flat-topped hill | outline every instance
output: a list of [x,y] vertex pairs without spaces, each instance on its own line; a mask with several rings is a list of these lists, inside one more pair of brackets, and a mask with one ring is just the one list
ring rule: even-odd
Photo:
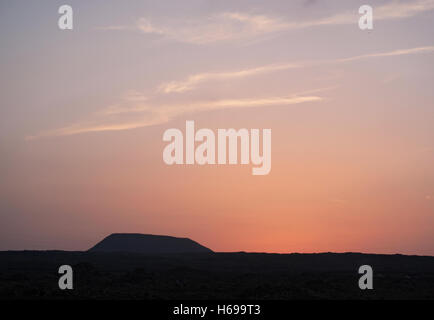
[[211,252],[213,251],[188,238],[179,238],[168,236],[141,234],[124,234],[121,233],[117,234],[112,234],[104,239],[89,250],[91,252],[129,252],[155,254],[178,253],[198,253]]

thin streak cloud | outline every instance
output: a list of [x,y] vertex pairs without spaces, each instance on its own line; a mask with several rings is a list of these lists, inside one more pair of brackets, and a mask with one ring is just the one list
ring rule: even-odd
[[[26,141],[43,137],[72,135],[89,132],[116,131],[132,129],[165,123],[176,117],[189,113],[229,108],[238,108],[261,107],[279,105],[288,105],[322,101],[323,97],[315,96],[305,96],[301,94],[288,97],[273,97],[250,99],[225,99],[214,101],[197,102],[169,105],[160,104],[154,105],[148,101],[148,97],[139,92],[132,90],[126,93],[120,103],[109,107],[95,115],[93,120],[26,137]],[[217,79],[223,79],[245,77],[276,71],[305,66],[311,66],[332,63],[344,63],[373,58],[389,57],[434,52],[434,46],[421,47],[361,55],[347,58],[321,61],[301,64],[291,64],[271,65],[238,71],[222,73],[204,73],[191,76],[183,82],[176,83],[172,82],[171,86],[163,85],[159,88],[167,88],[162,92],[181,92],[191,89],[200,82]],[[304,93],[322,91],[325,89],[315,89]]]
[[[142,17],[137,20],[136,23],[130,26],[114,26],[100,27],[96,29],[109,31],[112,30],[134,30],[139,31],[145,34],[151,34],[181,42],[199,45],[203,45],[221,42],[248,40],[255,39],[267,35],[278,33],[278,32],[324,26],[356,24],[359,18],[357,10],[343,12],[329,16],[312,20],[300,21],[290,21],[286,18],[266,15],[262,14],[255,14],[236,12],[228,12],[212,15],[208,17],[187,22],[183,21],[164,23],[156,23],[149,18]],[[418,0],[414,1],[392,1],[381,6],[374,6],[375,21],[410,18],[424,12],[429,11],[434,9],[434,0]]]
[[180,93],[192,90],[198,85],[203,82],[214,80],[224,80],[248,77],[262,74],[295,68],[301,67],[301,65],[289,64],[283,64],[279,65],[271,65],[248,69],[231,72],[202,73],[201,73],[190,76],[185,80],[181,81],[174,81],[163,84],[159,86],[159,91],[166,93],[170,93],[175,92]]
[[272,97],[253,99],[225,99],[221,100],[158,106],[142,105],[126,106],[123,110],[118,107],[118,114],[122,113],[128,117],[123,120],[116,117],[112,117],[106,116],[102,113],[95,115],[93,120],[75,124],[54,130],[43,132],[36,135],[26,137],[26,140],[34,140],[40,138],[54,136],[66,136],[92,132],[113,131],[117,131],[126,130],[166,123],[175,118],[187,114],[221,109],[238,108],[267,107],[281,105],[292,105],[310,102],[317,102],[324,99],[318,96],[292,96],[290,97]]
[[391,57],[395,56],[408,55],[426,53],[434,52],[434,46],[423,46],[425,47],[421,47],[406,49],[396,50],[388,52],[361,55],[348,58],[340,59],[336,60],[336,62],[348,62],[366,59],[372,58]]
[[159,92],[168,93],[181,93],[193,90],[202,83],[209,81],[219,81],[241,78],[245,78],[258,75],[291,69],[300,68],[332,63],[341,63],[373,58],[389,57],[407,55],[427,53],[434,52],[434,46],[426,46],[407,49],[402,49],[386,52],[361,55],[346,58],[338,59],[292,63],[268,65],[247,69],[230,72],[202,73],[195,74],[188,76],[185,80],[177,81],[173,81],[161,84],[158,89]]

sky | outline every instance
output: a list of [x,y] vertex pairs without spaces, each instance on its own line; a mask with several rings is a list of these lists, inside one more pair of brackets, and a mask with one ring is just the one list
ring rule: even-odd
[[[73,9],[73,30],[59,30],[58,25],[60,1],[10,1],[0,0],[0,250],[47,249],[86,250],[111,233],[130,232],[188,237],[216,251],[291,252],[354,252],[434,255],[434,67],[434,0],[396,1],[392,0],[278,1],[233,0],[137,1],[67,1]],[[196,128],[252,128],[272,130],[272,166],[269,175],[253,176],[250,165],[165,165],[162,155],[166,144],[162,138],[166,129],[177,128],[184,132],[186,120],[194,120]],[[373,30],[360,30],[358,8],[363,4],[373,6]]]

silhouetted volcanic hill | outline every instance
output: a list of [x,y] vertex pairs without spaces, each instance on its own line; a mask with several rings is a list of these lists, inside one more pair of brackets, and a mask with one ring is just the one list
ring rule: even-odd
[[188,238],[179,238],[167,236],[140,234],[112,234],[104,239],[89,250],[91,252],[130,252],[154,254],[179,253],[196,253],[213,252],[213,251]]

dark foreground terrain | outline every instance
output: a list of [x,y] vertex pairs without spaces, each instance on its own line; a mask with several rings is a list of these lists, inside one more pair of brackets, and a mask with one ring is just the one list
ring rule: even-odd
[[[283,254],[225,253],[205,253],[150,255],[138,253],[37,251],[24,251],[22,252],[0,252],[0,299],[85,299],[89,298],[104,299],[417,299],[434,299],[434,257],[391,255],[372,255],[352,253],[338,254],[329,253],[319,254]],[[64,264],[72,265],[74,273],[74,289],[62,291],[58,288],[58,267]],[[358,267],[365,264],[371,265],[374,271],[374,289],[361,291],[358,286]]]

